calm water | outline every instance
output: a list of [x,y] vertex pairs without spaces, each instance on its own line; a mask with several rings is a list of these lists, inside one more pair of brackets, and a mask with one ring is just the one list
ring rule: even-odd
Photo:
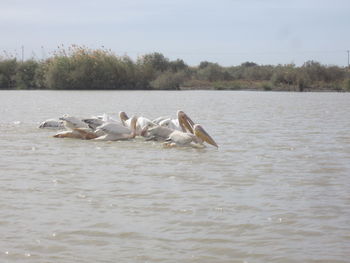
[[[350,262],[350,93],[299,93],[196,91],[157,92],[135,91],[0,91],[0,262],[52,262],[65,263],[88,262],[195,262],[201,263],[230,262]],[[195,121],[202,124],[220,146],[219,150],[209,146],[204,149],[164,149],[161,144],[141,140],[118,142],[99,142],[51,138],[55,131],[37,129],[39,122],[68,113],[82,118],[103,113],[116,113],[120,110],[153,118],[163,115],[175,116],[177,109],[182,109]]]

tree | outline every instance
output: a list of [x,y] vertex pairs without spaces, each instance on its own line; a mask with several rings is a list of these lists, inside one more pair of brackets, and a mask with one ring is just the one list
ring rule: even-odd
[[15,76],[16,85],[16,89],[35,89],[37,88],[36,81],[36,73],[39,66],[39,65],[40,64],[32,59],[19,63],[18,63]]
[[256,63],[252,62],[245,62],[241,64],[241,67],[253,67],[258,66]]
[[170,70],[159,75],[155,80],[150,83],[152,88],[157,89],[168,89],[166,90],[174,89],[176,90],[180,88],[180,87],[184,82],[186,78],[186,72],[182,71],[175,73],[171,72]]
[[229,74],[223,70],[223,68],[216,63],[209,63],[204,67],[199,68],[198,72],[197,73],[199,79],[202,80],[211,81],[209,82],[215,81],[226,80],[225,78],[229,77]]
[[185,63],[182,59],[178,59],[174,61],[172,61],[169,63],[169,67],[173,72],[177,72],[181,71],[186,70],[188,69],[188,65],[186,64]]
[[17,65],[17,63],[16,59],[8,59],[0,61],[0,89],[14,89],[15,87],[15,77]]
[[156,52],[154,53],[148,54],[141,57],[139,63],[142,64],[151,66],[154,70],[162,72],[167,70],[169,67],[169,59],[165,58],[163,54]]

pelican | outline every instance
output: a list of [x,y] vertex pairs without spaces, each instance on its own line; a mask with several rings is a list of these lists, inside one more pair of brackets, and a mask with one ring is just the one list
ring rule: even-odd
[[180,125],[177,119],[174,119],[168,118],[166,119],[165,119],[159,122],[159,125],[165,127],[172,129],[181,131],[182,130]]
[[[68,121],[68,127],[71,127],[71,129],[57,134],[53,137],[62,138],[74,138],[90,140],[92,139],[104,141],[113,141],[131,139],[136,136],[136,125],[137,117],[131,117],[131,129],[126,127],[121,124],[114,122],[108,122],[104,123],[100,126],[98,126],[95,130],[85,127],[79,127],[73,128],[72,124]],[[77,124],[76,120],[75,118],[74,123]],[[80,125],[75,125],[78,126]]]
[[92,117],[92,118],[83,119],[82,121],[86,123],[92,130],[96,130],[97,128],[98,127],[102,125],[106,122],[99,118]]
[[[137,117],[136,126],[136,135],[141,136],[145,133],[145,130],[149,127],[151,127],[157,125],[150,120],[150,119],[140,116],[141,117]],[[131,128],[131,120],[125,112],[119,112],[119,116],[121,121],[125,127]]]
[[[179,110],[180,111],[177,111],[177,119],[165,118],[160,117],[161,119],[157,118],[160,120],[157,123],[158,125],[172,129],[181,131],[186,132],[184,125],[186,125],[187,130],[191,131],[192,128],[190,127],[188,123],[190,123],[193,127],[194,123],[193,122],[183,111]],[[186,119],[186,122],[185,120],[181,126],[180,119]]]
[[169,147],[178,146],[185,146],[200,147],[204,147],[204,142],[205,142],[214,146],[218,148],[217,144],[212,138],[204,129],[200,124],[196,124],[192,127],[193,133],[193,134],[189,132],[183,132],[176,130],[169,135],[164,144],[166,146],[171,146]]
[[170,117],[166,117],[163,116],[159,117],[155,119],[152,120],[153,123],[159,125],[160,123],[161,122],[165,120],[169,120],[168,119],[170,120]]
[[218,148],[218,146],[212,138],[204,129],[200,124],[196,124],[182,110],[177,112],[178,117],[178,121],[181,129],[181,131],[161,126],[153,127],[147,130],[147,134],[152,138],[161,139],[165,139],[164,145],[172,147],[175,146],[186,146],[203,147],[205,142],[214,146]]
[[62,129],[64,128],[64,124],[62,120],[51,119],[47,119],[49,120],[46,120],[40,123],[39,127],[37,127],[43,129],[41,128],[56,129]]
[[[90,117],[92,118],[83,119],[82,121],[88,124],[89,128],[93,131],[94,131],[97,136],[98,137],[99,137],[105,134],[102,130],[97,130],[98,128],[99,127],[105,124],[110,123],[116,123],[120,125],[124,125],[109,115],[105,113],[103,115],[95,117],[96,116]],[[88,130],[84,130],[87,131],[88,133]]]
[[[136,127],[137,117],[133,116],[130,120],[130,124],[131,128],[130,129],[122,125],[117,123],[111,122],[106,123],[96,129],[96,130],[94,134],[96,134],[103,131],[104,135],[94,138],[96,140],[110,141],[125,140],[135,138],[136,134]],[[79,129],[77,129],[78,132],[83,131],[84,134],[85,130]]]
[[119,116],[121,123],[125,126],[127,126],[126,122],[129,118],[127,114],[123,111],[121,111],[119,112]]
[[147,138],[147,140],[166,140],[170,135],[170,134],[174,132],[175,130],[165,127],[157,125],[153,127],[146,127],[144,131],[142,133],[143,136]]
[[81,132],[77,131],[77,129],[85,130],[86,132],[91,131],[91,130],[87,124],[81,120],[75,117],[69,115],[65,115],[61,117],[60,116],[59,120],[63,121],[64,126],[67,130],[58,133],[53,136],[53,137],[60,138],[73,138],[86,139],[90,139],[90,135],[84,134]]
[[76,128],[89,128],[87,124],[80,119],[73,116],[67,115],[67,114],[63,116],[58,119],[61,120],[64,122],[64,126],[68,129],[70,129],[72,130]]
[[177,119],[177,123],[179,124],[179,128],[174,129],[176,128],[167,127],[167,125],[160,125],[161,122],[157,125],[149,127],[148,128],[146,132],[143,133],[151,138],[154,138],[158,140],[161,139],[165,140],[169,137],[172,132],[177,131],[187,132],[188,131],[191,133],[193,133],[192,125],[193,127],[194,123],[188,115],[183,112],[183,111],[179,110],[177,113],[178,118]]

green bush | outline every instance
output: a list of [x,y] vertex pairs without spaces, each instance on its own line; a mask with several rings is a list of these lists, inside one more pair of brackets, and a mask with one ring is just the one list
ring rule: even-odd
[[119,57],[105,50],[90,50],[76,47],[71,50],[70,56],[65,56],[61,54],[57,55],[53,58],[47,61],[46,76],[46,83],[49,89],[134,89],[137,81],[135,79],[136,76],[134,63],[128,57]]
[[0,60],[0,89],[12,89],[16,88],[15,75],[16,75],[17,63],[16,59],[7,59],[5,60]]
[[38,89],[37,84],[36,77],[37,77],[36,73],[39,67],[39,63],[37,62],[32,59],[24,62],[21,62],[17,64],[16,73],[15,75],[16,89]]
[[186,78],[186,72],[182,71],[175,73],[172,72],[172,71],[168,71],[161,74],[153,81],[150,84],[153,89],[173,90],[178,90],[183,83],[185,82]]
[[46,86],[50,89],[71,89],[73,85],[73,81],[71,78],[70,73],[72,69],[70,58],[66,57],[55,57],[53,58],[48,60],[47,62],[45,74],[45,86]]
[[156,52],[155,53],[147,54],[143,56],[140,57],[138,63],[142,65],[147,65],[151,67],[156,71],[164,72],[164,71],[168,70],[170,65],[169,60],[170,59],[165,58],[163,54]]
[[348,78],[349,79],[345,79],[343,82],[342,89],[345,91],[350,92],[350,79]]
[[212,82],[215,81],[229,80],[231,78],[230,77],[229,73],[216,63],[210,63],[206,64],[205,62],[202,62],[200,67],[197,72],[197,76],[199,80],[203,80]]

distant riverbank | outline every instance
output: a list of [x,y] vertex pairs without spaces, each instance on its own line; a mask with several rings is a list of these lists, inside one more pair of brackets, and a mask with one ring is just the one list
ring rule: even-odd
[[316,86],[312,87],[301,87],[297,85],[274,85],[269,82],[243,82],[239,81],[239,82],[232,81],[230,82],[223,82],[205,83],[201,85],[193,86],[183,86],[179,87],[179,90],[235,90],[258,91],[276,91],[299,92],[349,92],[350,90],[344,86],[340,85],[321,85],[317,87]]
[[238,66],[224,67],[212,62],[203,61],[197,66],[190,66],[180,59],[172,61],[160,53],[153,53],[140,56],[135,62],[126,56],[118,56],[108,50],[92,50],[84,47],[72,46],[66,49],[59,49],[49,58],[45,60],[30,59],[25,61],[19,61],[15,58],[9,57],[0,57],[0,89],[38,89],[61,90],[173,90],[196,89],[229,90],[293,91],[350,91],[350,72],[348,68],[331,65],[323,65],[314,61],[308,61],[298,68],[295,64],[277,65],[261,65],[251,62],[244,62]]

